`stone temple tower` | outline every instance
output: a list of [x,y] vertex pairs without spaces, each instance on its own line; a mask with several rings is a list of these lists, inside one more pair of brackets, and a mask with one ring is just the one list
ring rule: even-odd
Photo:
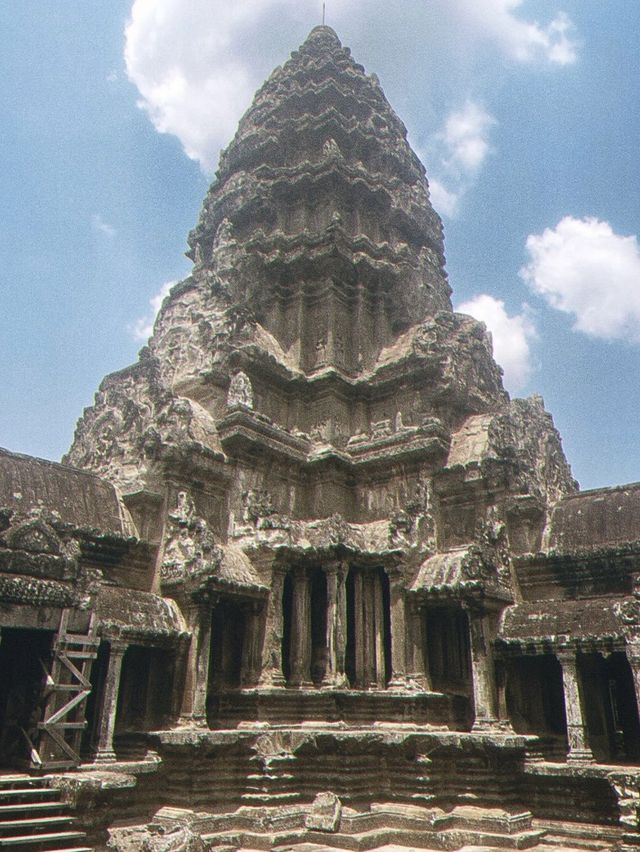
[[331,29],[321,26],[262,86],[225,153],[188,244],[193,272],[166,297],[151,338],[134,365],[104,378],[63,465],[0,450],[0,765],[0,846],[90,850],[79,841],[116,849],[369,849],[391,843],[413,848],[637,849],[640,844],[640,484],[579,493],[541,398],[509,400],[483,324],[451,310],[440,219],[431,206],[425,172],[377,81],[356,64]]
[[501,715],[496,672],[490,649],[500,612],[514,599],[508,545],[525,548],[540,534],[545,504],[576,489],[551,420],[538,400],[509,402],[484,325],[451,309],[440,219],[431,206],[425,172],[374,76],[368,77],[329,27],[322,26],[262,85],[226,151],[188,243],[194,271],[165,300],[148,345],[135,365],[107,377],[79,424],[67,461],[105,476],[120,488],[139,528],[158,545],[158,561],[151,588],[178,602],[192,631],[181,716],[220,727],[255,718],[281,722],[310,718],[374,720],[413,719],[465,727],[494,725]]

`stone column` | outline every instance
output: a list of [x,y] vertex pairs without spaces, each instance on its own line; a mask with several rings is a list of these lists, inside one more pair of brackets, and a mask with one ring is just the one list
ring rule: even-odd
[[638,714],[640,717],[640,641],[633,641],[627,643],[625,650],[632,674],[636,699]]
[[291,684],[295,686],[311,686],[311,635],[309,579],[305,568],[299,567],[293,570],[293,592],[290,655],[291,677]]
[[259,684],[262,688],[283,687],[285,683],[282,666],[283,612],[283,593],[286,570],[279,566],[273,566],[271,588],[267,605],[265,632],[262,661],[262,669]]
[[376,675],[375,638],[376,623],[375,614],[375,602],[374,579],[370,571],[362,572],[362,593],[363,601],[362,626],[364,639],[363,646],[364,677],[363,684],[366,689],[376,685],[377,681]]
[[487,614],[472,610],[468,610],[472,668],[472,681],[475,717],[472,730],[480,731],[495,727],[497,723],[495,677],[490,641],[490,634]]
[[425,630],[425,611],[414,597],[409,596],[407,610],[408,632],[408,668],[407,677],[416,687],[427,691],[431,688],[426,657]]
[[399,572],[388,573],[390,586],[390,610],[392,670],[390,686],[407,688],[407,667],[406,663],[407,641],[406,613],[405,608],[405,595],[403,575]]
[[572,762],[594,762],[594,757],[588,742],[586,721],[584,716],[580,682],[577,666],[577,660],[575,651],[568,649],[557,649],[556,655],[561,665],[567,727],[568,747],[567,761]]
[[374,637],[375,659],[375,682],[378,688],[384,688],[386,684],[385,635],[385,618],[381,575],[374,574],[371,579],[373,587],[374,599]]
[[364,578],[361,570],[357,569],[354,574],[354,634],[355,656],[355,685],[360,688],[364,688],[366,684],[365,659],[365,631],[364,616],[365,612],[364,589]]
[[327,660],[322,685],[326,687],[341,687],[345,685],[345,676],[344,672],[345,660],[346,597],[344,588],[345,580],[345,575],[340,563],[330,563],[324,569],[326,580],[327,590],[326,632]]
[[171,716],[172,720],[179,720],[183,704],[183,700],[186,684],[190,642],[189,638],[183,636],[178,641],[175,650],[175,657],[174,674],[172,687],[171,706]]
[[253,686],[257,683],[259,675],[259,652],[260,618],[263,606],[261,601],[252,601],[244,608],[245,626],[242,649],[241,686]]
[[116,760],[113,742],[115,727],[123,658],[127,647],[127,643],[118,641],[110,641],[108,665],[102,697],[102,705],[96,749],[94,759],[95,763],[110,763]]
[[509,717],[506,698],[506,692],[508,671],[506,660],[502,659],[494,662],[494,666],[497,697],[497,713],[501,728],[511,731],[512,728]]
[[206,726],[206,709],[211,648],[212,612],[212,603],[204,602],[197,607],[197,627],[193,639],[196,645],[195,650],[195,679],[193,690],[192,719],[198,725]]

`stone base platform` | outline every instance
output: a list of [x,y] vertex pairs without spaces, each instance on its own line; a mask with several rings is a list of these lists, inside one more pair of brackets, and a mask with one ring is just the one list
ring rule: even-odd
[[243,849],[285,851],[291,849],[299,851],[316,849],[372,850],[387,844],[413,849],[456,850],[469,845],[506,849],[528,849],[536,847],[545,835],[544,830],[533,828],[531,813],[509,813],[500,809],[483,809],[479,807],[459,806],[447,812],[439,808],[429,808],[393,803],[373,803],[365,812],[343,807],[336,796],[328,804],[326,799],[309,805],[284,808],[240,808],[234,813],[223,815],[209,815],[163,807],[148,827],[112,829],[110,847],[126,851],[134,838],[138,844],[146,831],[152,837],[169,836],[180,831],[200,837],[208,849],[230,852]]
[[[196,845],[183,847],[196,852],[209,848],[238,849],[336,849],[371,850],[390,845],[412,849],[459,849],[469,846],[496,849],[579,849],[587,852],[608,849],[639,850],[640,768],[591,764],[551,763],[527,758],[535,743],[526,737],[498,731],[459,733],[409,724],[380,724],[358,728],[342,722],[279,726],[253,722],[233,730],[215,731],[193,725],[147,734],[147,744],[156,755],[144,762],[115,764],[95,775],[87,770],[65,776],[65,785],[81,819],[92,817],[86,827],[97,848],[105,848],[108,827],[116,838],[135,830],[122,849],[143,849],[147,832],[196,831]],[[102,789],[108,781],[108,806]]]
[[309,720],[320,720],[324,722],[343,722],[353,725],[369,725],[377,721],[449,727],[454,730],[468,730],[471,726],[470,706],[468,697],[446,695],[442,693],[418,691],[412,692],[391,689],[366,691],[325,688],[313,689],[283,687],[270,689],[242,689],[219,692],[209,697],[207,725],[213,729],[226,729],[235,727],[249,720],[281,725],[297,725]]

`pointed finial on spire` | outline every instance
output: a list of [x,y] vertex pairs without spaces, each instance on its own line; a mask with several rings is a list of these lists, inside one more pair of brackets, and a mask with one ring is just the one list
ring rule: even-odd
[[325,26],[326,24],[326,4],[327,3],[323,2],[322,9],[322,25]]

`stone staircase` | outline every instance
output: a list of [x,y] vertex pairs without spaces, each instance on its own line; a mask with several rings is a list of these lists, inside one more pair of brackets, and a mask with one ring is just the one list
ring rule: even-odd
[[85,833],[74,828],[75,818],[70,815],[68,806],[62,801],[58,791],[47,786],[45,779],[22,775],[0,775],[0,849],[30,852],[85,852],[92,852],[92,847],[87,846]]

